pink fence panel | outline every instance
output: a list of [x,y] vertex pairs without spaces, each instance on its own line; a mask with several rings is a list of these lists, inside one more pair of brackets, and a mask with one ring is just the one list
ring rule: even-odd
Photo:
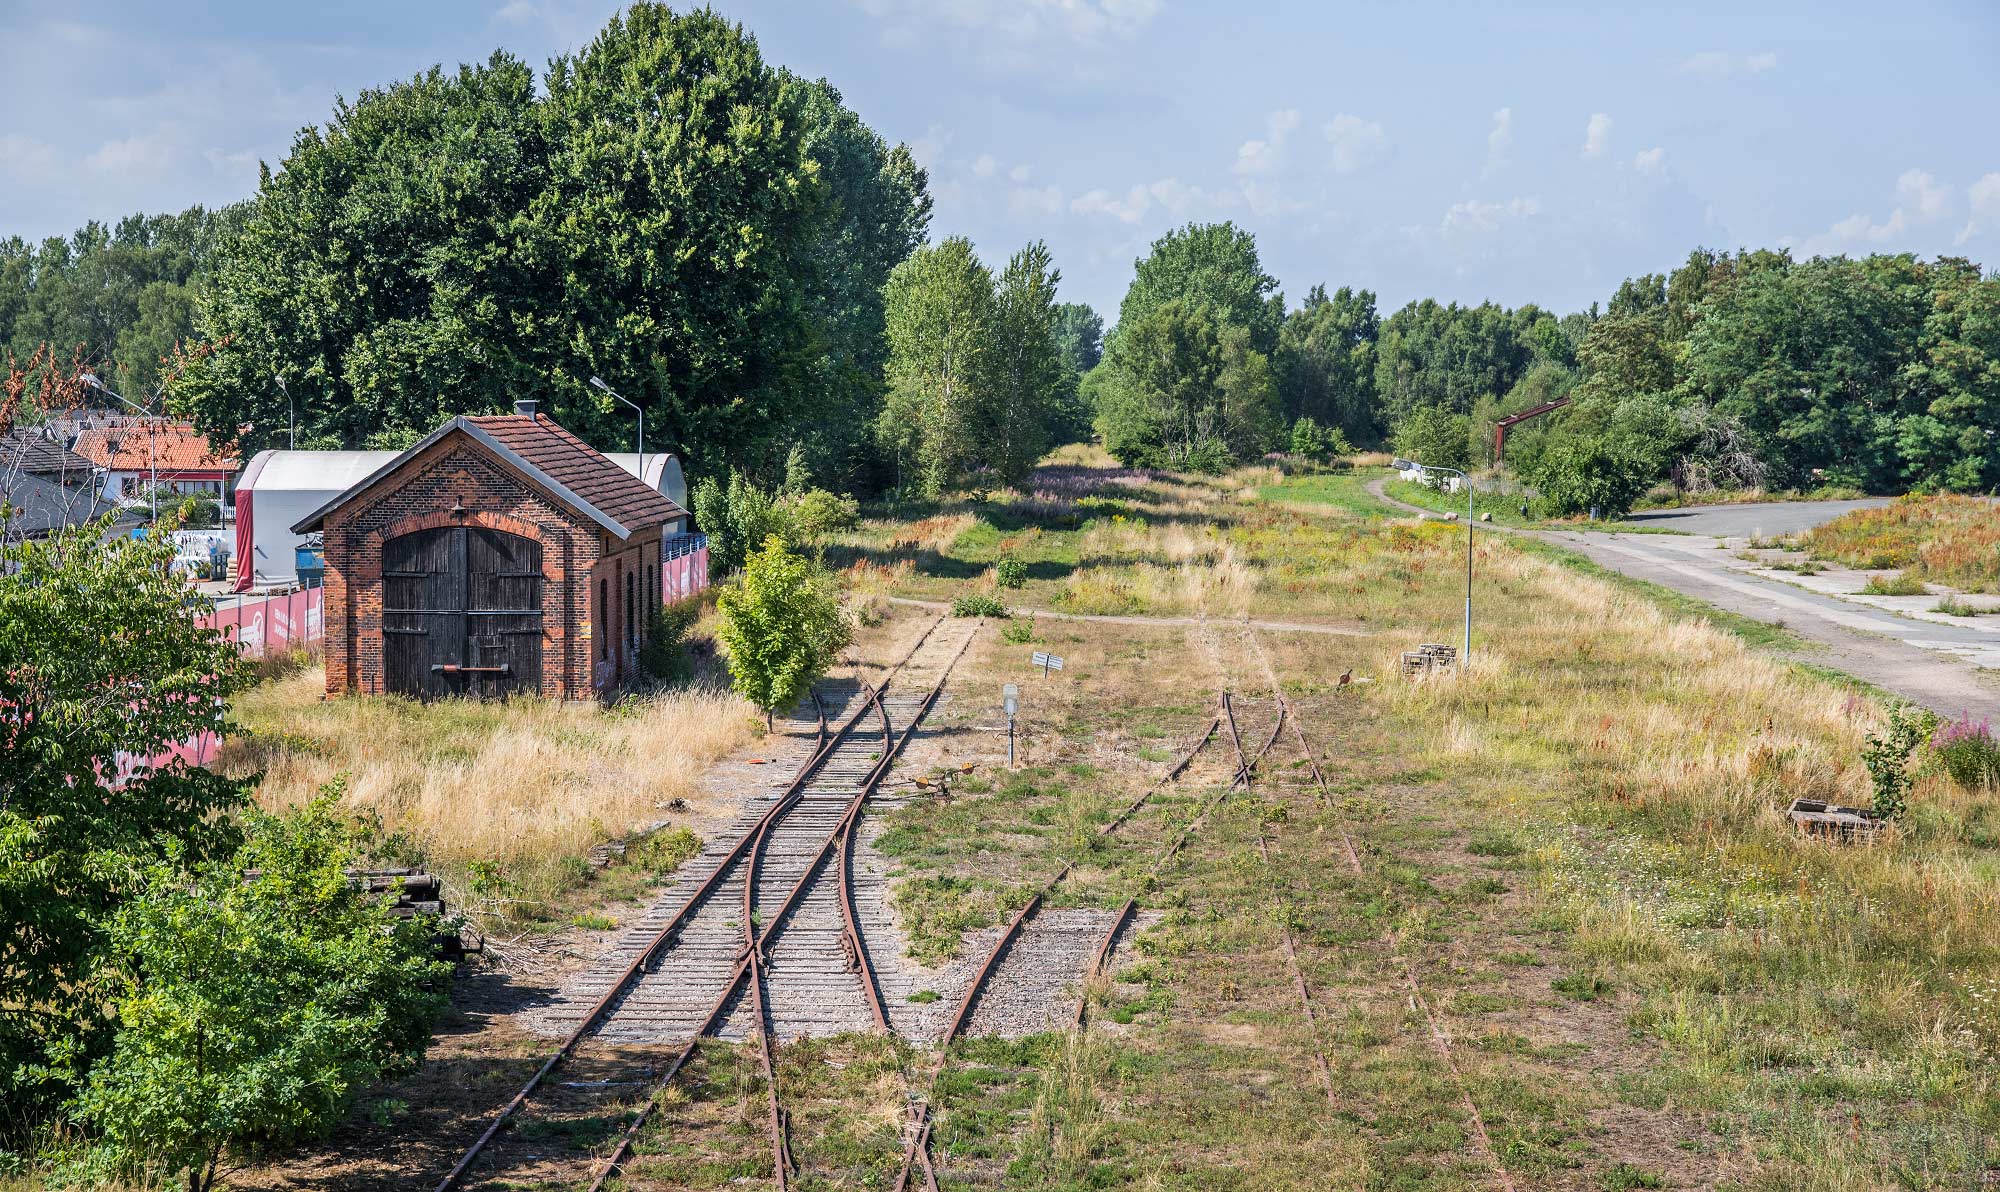
[[673,602],[702,591],[708,587],[709,555],[706,535],[690,534],[668,539],[664,546],[661,574],[663,600]]
[[249,600],[238,600],[219,605],[213,613],[197,618],[197,623],[231,636],[247,656],[261,657],[271,650],[283,650],[293,644],[317,641],[323,636],[323,588],[313,588]]

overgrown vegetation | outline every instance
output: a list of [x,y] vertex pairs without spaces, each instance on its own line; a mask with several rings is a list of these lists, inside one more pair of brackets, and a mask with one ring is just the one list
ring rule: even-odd
[[1908,496],[1882,508],[1854,510],[1802,534],[1799,545],[1816,556],[1861,569],[1901,568],[1905,577],[1918,584],[1928,581],[1971,592],[2000,592],[2000,507],[1990,500],[1958,495]]
[[742,575],[718,595],[718,638],[727,657],[736,692],[765,713],[768,728],[773,712],[797,702],[826,671],[851,638],[852,630],[832,577],[811,562],[792,553],[775,533],[746,560]]

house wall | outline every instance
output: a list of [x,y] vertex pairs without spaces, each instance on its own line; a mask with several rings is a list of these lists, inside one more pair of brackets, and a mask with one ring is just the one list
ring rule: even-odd
[[[593,639],[592,672],[594,685],[600,690],[622,685],[638,677],[637,654],[648,639],[653,614],[661,605],[661,541],[656,535],[635,534],[629,542],[621,543],[606,534],[603,553],[592,573],[589,596],[594,622],[602,631]],[[628,583],[631,614],[628,618]]]
[[[327,692],[383,693],[382,543],[405,533],[454,525],[484,526],[540,541],[543,561],[543,672],[540,693],[553,698],[585,698],[593,692],[595,614],[590,581],[607,537],[593,521],[583,523],[471,439],[457,434],[445,437],[420,456],[325,518],[324,538],[327,569],[325,607]],[[463,515],[452,514],[453,505],[463,506]]]

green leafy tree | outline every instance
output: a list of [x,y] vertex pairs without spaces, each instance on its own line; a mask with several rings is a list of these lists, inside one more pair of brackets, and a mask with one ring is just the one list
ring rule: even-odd
[[1218,323],[1242,327],[1248,331],[1248,348],[1269,358],[1277,349],[1284,304],[1275,279],[1263,270],[1252,235],[1228,222],[1217,224],[1189,224],[1154,241],[1147,256],[1135,263],[1135,277],[1121,303],[1115,339],[1142,324],[1167,303],[1208,307]]
[[1057,430],[1070,428],[1076,378],[1064,361],[1056,330],[1056,293],[1060,278],[1045,244],[1037,240],[1014,254],[998,280],[992,312],[993,320],[985,362],[988,384],[980,435],[983,440],[982,462],[1010,484],[1019,483],[1050,446]]
[[1284,415],[1293,419],[1310,416],[1318,425],[1338,429],[1353,442],[1378,442],[1381,430],[1375,387],[1375,355],[1380,326],[1373,292],[1342,287],[1329,297],[1324,286],[1314,286],[1302,307],[1287,316],[1280,332],[1277,362]]
[[718,636],[728,659],[735,690],[766,713],[768,725],[775,710],[792,706],[823,675],[850,640],[852,631],[831,577],[791,550],[774,534],[747,559],[741,578],[720,593]]
[[697,526],[708,536],[711,574],[724,576],[741,568],[754,546],[772,535],[786,536],[790,530],[775,494],[755,484],[740,471],[732,470],[726,485],[709,476],[697,483],[691,498]]
[[544,79],[505,53],[450,74],[439,69],[339,105],[326,127],[301,131],[281,171],[266,173],[252,215],[205,287],[197,328],[220,349],[188,369],[170,391],[205,431],[253,449],[282,441],[287,406],[271,375],[287,379],[304,439],[353,447],[382,430],[428,431],[450,413],[503,410],[521,393],[541,394],[552,414],[592,442],[626,441],[630,414],[586,383],[600,374],[644,409],[655,442],[723,463],[762,460],[813,402],[812,377],[827,343],[814,323],[840,300],[819,291],[816,261],[827,225],[820,168],[808,151],[804,87],[770,69],[743,28],[706,9],[678,15],[660,3],[637,3],[612,20],[584,50],[552,60]]
[[1055,307],[1055,334],[1064,361],[1079,378],[1095,367],[1103,356],[1103,319],[1095,310],[1085,303],[1058,303]]
[[119,1026],[114,1050],[94,1067],[76,1105],[125,1172],[138,1178],[183,1177],[189,1192],[209,1192],[227,1159],[251,1159],[328,1134],[344,1119],[358,1091],[383,1078],[413,1070],[425,1052],[449,967],[435,960],[434,928],[427,920],[391,918],[387,898],[366,894],[345,876],[368,838],[336,812],[333,798],[324,796],[281,818],[250,812],[245,845],[235,857],[201,866],[192,878],[174,864],[156,863],[144,872],[145,891],[109,919],[109,943],[121,966],[111,999]]
[[1538,504],[1546,516],[1568,516],[1596,509],[1602,517],[1620,518],[1648,488],[1655,463],[1637,453],[1629,442],[1608,436],[1571,434],[1552,440],[1522,472],[1525,479],[1539,489]]
[[922,244],[933,212],[927,176],[906,145],[889,145],[844,104],[841,93],[825,80],[802,81],[781,70],[780,77],[799,94],[806,154],[817,164],[827,200],[821,226],[809,249],[810,279],[806,284],[806,308],[822,343],[806,384],[813,395],[800,432],[811,473],[834,485],[866,485],[882,478],[884,465],[870,429],[882,403],[887,346],[884,331],[884,288],[891,270]]
[[1156,309],[1135,326],[1121,329],[1106,362],[1116,375],[1115,383],[1100,388],[1099,425],[1109,451],[1129,465],[1220,469],[1232,458],[1250,458],[1271,448],[1278,440],[1281,424],[1276,382],[1268,358],[1252,348],[1250,329],[1221,322],[1214,306],[1176,300]]
[[951,487],[981,462],[979,437],[991,399],[989,356],[993,339],[994,282],[990,271],[979,261],[968,239],[953,237],[915,252],[892,272],[886,291],[886,322],[889,353],[887,369],[888,395],[877,429],[884,446],[896,456],[902,481],[933,497]]
[[1481,396],[1508,392],[1535,358],[1525,332],[1542,314],[1532,306],[1509,311],[1491,303],[1469,308],[1427,299],[1404,306],[1382,322],[1376,353],[1375,384],[1385,421],[1396,424],[1421,407],[1438,407],[1450,413],[1468,413]]
[[169,571],[176,550],[170,536],[108,538],[93,529],[0,546],[0,796],[0,1008],[0,1099],[23,1112],[47,1107],[107,1045],[114,1019],[108,999],[116,949],[107,935],[108,920],[146,886],[147,867],[227,855],[237,837],[228,813],[244,804],[245,784],[178,760],[156,768],[137,760],[162,756],[171,745],[226,728],[222,703],[249,680],[235,645],[193,623],[186,583]]
[[1466,470],[1470,467],[1469,417],[1432,406],[1417,409],[1398,424],[1395,437],[1396,448],[1401,455],[1429,466]]

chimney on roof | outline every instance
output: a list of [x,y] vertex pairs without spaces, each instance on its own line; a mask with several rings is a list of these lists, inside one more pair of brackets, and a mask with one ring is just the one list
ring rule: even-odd
[[537,401],[533,399],[517,399],[514,404],[515,415],[533,418],[537,415]]

